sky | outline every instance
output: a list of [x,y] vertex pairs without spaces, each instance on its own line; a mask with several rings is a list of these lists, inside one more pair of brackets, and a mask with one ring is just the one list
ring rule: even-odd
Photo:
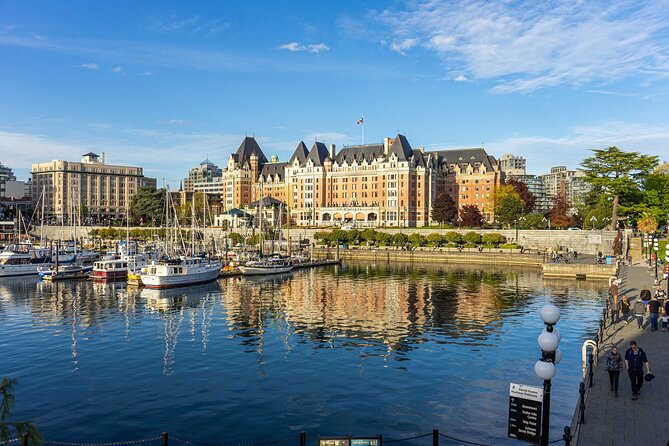
[[106,163],[143,166],[146,174],[173,187],[206,157],[223,168],[246,134],[256,138],[266,155],[288,160],[299,141],[343,145],[361,144],[363,126],[356,123],[364,115],[364,143],[376,143],[399,132],[406,135],[412,146],[431,150],[482,146],[496,158],[507,152],[527,158],[528,173],[540,174],[559,164],[576,169],[591,149],[613,146],[669,159],[669,1],[421,1],[253,1],[233,2],[119,1],[115,2],[0,0],[0,162],[14,169],[19,179],[28,179],[32,163],[61,159],[76,161],[86,152],[105,152]]

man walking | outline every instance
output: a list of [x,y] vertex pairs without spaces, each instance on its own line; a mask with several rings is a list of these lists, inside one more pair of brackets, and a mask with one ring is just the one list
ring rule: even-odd
[[643,301],[644,305],[647,305],[651,298],[651,291],[646,287],[644,287],[641,291],[639,295],[641,301]]
[[633,311],[637,321],[639,329],[643,329],[643,322],[646,309],[646,306],[641,299],[642,298],[637,298],[633,306]]
[[643,369],[645,364],[647,373],[651,373],[649,364],[645,352],[640,348],[638,346],[636,341],[630,341],[630,347],[625,354],[625,366],[631,381],[632,397],[633,401],[637,399],[644,381],[644,376]]
[[658,328],[658,323],[660,308],[663,307],[655,294],[651,299],[648,304],[648,309],[650,316],[649,316],[651,328],[651,331],[656,331]]

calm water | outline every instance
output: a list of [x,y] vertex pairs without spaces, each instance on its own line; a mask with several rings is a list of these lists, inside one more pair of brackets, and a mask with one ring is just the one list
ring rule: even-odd
[[[571,420],[579,392],[581,342],[592,334],[601,311],[603,287],[584,282],[544,282],[538,272],[499,268],[412,269],[401,266],[360,264],[303,271],[272,279],[229,279],[185,290],[156,291],[81,282],[50,284],[24,278],[0,281],[0,375],[17,378],[15,419],[32,418],[48,440],[105,441],[150,437],[163,431],[202,442],[219,443],[252,442],[282,438],[305,430],[310,435],[384,435],[385,440],[429,432],[436,428],[455,437],[498,444],[518,444],[506,438],[509,382],[540,385],[532,366],[541,354],[535,340],[543,327],[538,312],[544,302],[552,302],[562,308],[561,328],[564,357],[553,382],[552,439],[556,439]],[[431,445],[430,437],[413,443]]]

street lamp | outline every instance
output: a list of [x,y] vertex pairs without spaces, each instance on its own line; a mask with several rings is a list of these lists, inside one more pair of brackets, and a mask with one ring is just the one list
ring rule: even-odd
[[592,223],[592,228],[594,231],[594,227],[595,223],[597,220],[596,216],[593,215],[590,220]]
[[653,239],[654,260],[655,266],[655,279],[657,282],[658,272],[658,254],[659,248],[658,241],[659,241],[657,236],[654,236]]
[[463,220],[461,216],[462,215],[458,215],[457,222],[458,220],[458,229],[460,229],[461,223]]
[[534,368],[535,374],[540,378],[544,380],[543,389],[543,399],[541,423],[541,433],[540,446],[546,446],[549,444],[550,416],[550,403],[551,379],[555,376],[556,370],[555,365],[561,361],[562,354],[558,347],[560,339],[560,333],[558,329],[554,327],[560,318],[560,311],[554,304],[548,304],[541,308],[540,313],[542,319],[546,327],[538,337],[538,344],[542,351],[542,358],[536,362]]

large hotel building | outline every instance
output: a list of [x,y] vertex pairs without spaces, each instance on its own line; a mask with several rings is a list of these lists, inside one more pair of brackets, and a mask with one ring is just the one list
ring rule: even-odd
[[502,173],[496,159],[480,148],[434,151],[427,151],[422,148],[413,149],[405,136],[398,133],[394,138],[384,138],[383,143],[355,146],[346,146],[338,151],[334,147],[316,141],[310,149],[301,141],[287,162],[279,162],[275,155],[269,161],[254,137],[245,137],[237,151],[229,156],[226,169],[220,169],[208,160],[192,170],[185,182],[187,189],[220,194],[225,211],[244,207],[263,197],[272,197],[286,204],[290,210],[292,222],[301,226],[325,226],[350,223],[362,227],[391,226],[418,227],[430,224],[432,204],[439,194],[448,192],[459,206],[475,205],[487,221],[494,220],[493,192],[502,180]]
[[144,177],[142,167],[123,166],[104,164],[104,152],[101,157],[94,153],[86,153],[80,162],[56,160],[32,165],[33,199],[34,205],[44,195],[44,216],[71,223],[73,215],[78,215],[80,209],[85,209],[88,216],[92,217],[101,222],[107,219],[121,219],[126,218],[131,199],[142,186],[156,186],[155,179]]

